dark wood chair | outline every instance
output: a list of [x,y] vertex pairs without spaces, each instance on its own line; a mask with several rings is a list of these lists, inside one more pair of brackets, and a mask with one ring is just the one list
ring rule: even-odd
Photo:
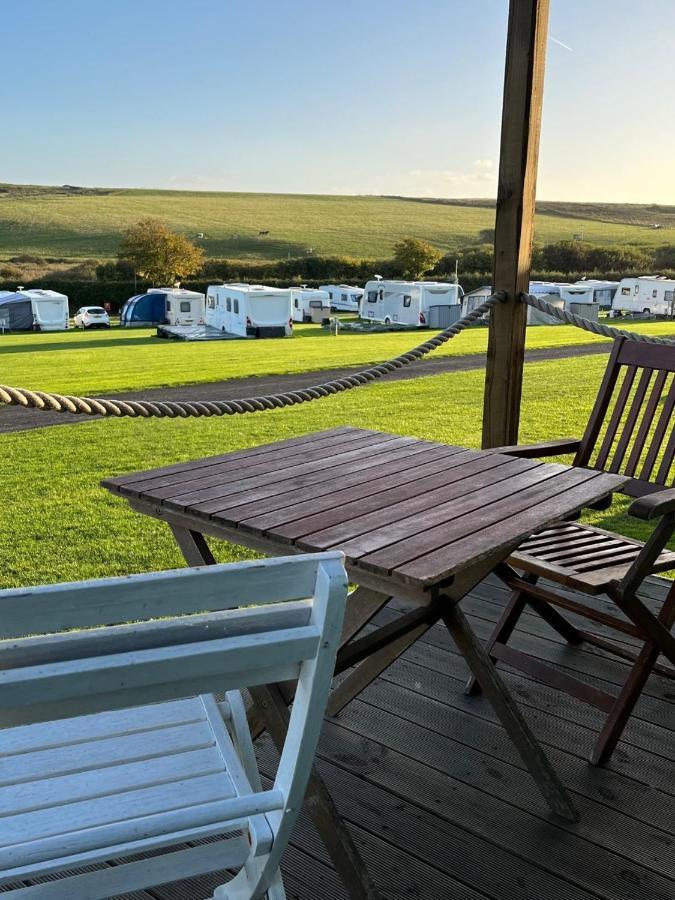
[[[497,448],[501,452],[528,458],[575,453],[573,465],[624,474],[630,478],[621,491],[635,499],[628,509],[630,515],[657,523],[646,543],[574,521],[565,521],[531,536],[495,572],[512,590],[511,597],[486,646],[494,662],[502,661],[603,710],[608,715],[590,759],[597,764],[609,759],[652,670],[675,678],[675,668],[657,664],[661,652],[675,666],[675,640],[670,630],[675,619],[675,582],[657,615],[650,613],[637,594],[646,576],[675,568],[675,553],[665,547],[675,528],[675,489],[669,487],[675,451],[675,346],[639,343],[621,338],[615,342],[584,436],[534,445]],[[633,662],[628,678],[617,697],[508,645],[508,640],[527,605],[572,644],[588,642]],[[636,655],[624,645],[578,627],[556,610],[557,606],[644,642]],[[608,613],[590,597],[606,593],[626,617]],[[541,578],[577,592],[562,591],[540,583]],[[481,690],[473,678],[468,684],[467,693],[475,694]],[[599,507],[609,508],[611,496]]]

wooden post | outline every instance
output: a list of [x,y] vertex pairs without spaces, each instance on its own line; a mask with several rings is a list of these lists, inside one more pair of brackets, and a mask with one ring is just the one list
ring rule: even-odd
[[483,418],[483,448],[517,443],[522,383],[527,308],[517,300],[518,294],[528,290],[529,285],[534,212],[549,4],[549,0],[510,0],[503,103],[499,174],[495,228],[495,257],[493,289],[508,294],[508,302],[492,308],[490,317]]

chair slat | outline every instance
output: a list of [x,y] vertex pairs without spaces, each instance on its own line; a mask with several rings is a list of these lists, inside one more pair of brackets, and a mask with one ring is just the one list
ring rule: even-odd
[[242,606],[258,606],[313,597],[317,560],[308,555],[292,559],[269,559],[97,580],[0,591],[0,638],[20,637],[69,629],[105,625],[234,608]]
[[666,485],[669,481],[670,471],[675,453],[675,429],[671,427],[671,431],[662,459],[660,466],[655,479],[658,484]]
[[635,379],[637,371],[636,366],[629,366],[626,370],[617,398],[616,403],[612,412],[595,464],[594,468],[604,469],[607,463],[625,408],[627,401]]
[[660,415],[657,423],[643,467],[640,473],[640,478],[646,481],[650,479],[655,465],[665,436],[671,421],[672,415],[675,408],[675,377],[673,377]]
[[631,401],[628,413],[609,468],[610,472],[617,473],[621,471],[621,467],[635,430],[646,394],[653,375],[653,369],[645,368],[641,373],[636,390]]
[[626,475],[634,476],[649,435],[668,375],[665,370],[659,370],[656,374],[650,395],[645,408],[641,423],[626,466],[624,470]]

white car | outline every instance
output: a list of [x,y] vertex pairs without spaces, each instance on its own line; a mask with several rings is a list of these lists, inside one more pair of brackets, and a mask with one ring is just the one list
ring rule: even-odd
[[97,306],[86,306],[80,308],[74,316],[74,321],[75,327],[84,329],[91,328],[110,328],[110,319],[109,315],[103,307]]

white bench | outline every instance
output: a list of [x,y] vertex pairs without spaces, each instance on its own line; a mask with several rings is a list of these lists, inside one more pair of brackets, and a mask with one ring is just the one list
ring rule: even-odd
[[[279,862],[302,802],[324,713],[347,596],[347,581],[340,553],[327,553],[0,592],[0,879],[0,885],[19,885],[7,896],[37,900],[94,900],[207,872],[240,868],[235,877],[216,890],[217,900],[283,899]],[[240,688],[298,678],[298,688],[276,778],[270,790],[262,790]],[[80,873],[40,884],[27,885],[33,878],[80,867]],[[82,872],[81,867],[112,860],[123,863]],[[123,859],[162,848],[161,855]],[[217,703],[214,692],[226,692],[226,701]],[[188,843],[217,836],[216,840],[192,846]]]

